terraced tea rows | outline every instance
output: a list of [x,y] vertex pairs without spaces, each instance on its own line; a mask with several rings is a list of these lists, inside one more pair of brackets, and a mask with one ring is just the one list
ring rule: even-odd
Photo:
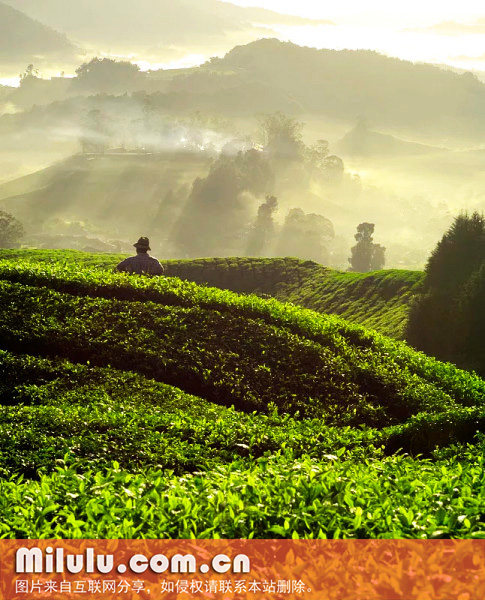
[[485,382],[473,375],[426,357],[402,344],[337,318],[270,300],[204,287],[174,278],[150,279],[60,263],[0,260],[0,346],[0,487],[0,535],[7,537],[437,537],[485,537],[483,453],[481,431],[485,430]]
[[[347,273],[335,271],[313,262],[289,258],[264,259],[260,258],[217,258],[219,259],[173,260],[164,262],[167,274],[200,284],[212,286],[240,293],[269,296],[320,312],[338,315],[397,339],[403,339],[410,303],[418,291],[424,275],[419,271],[389,270],[372,273]],[[62,262],[111,270],[125,255],[94,254],[65,250],[0,250],[0,258],[58,263]]]

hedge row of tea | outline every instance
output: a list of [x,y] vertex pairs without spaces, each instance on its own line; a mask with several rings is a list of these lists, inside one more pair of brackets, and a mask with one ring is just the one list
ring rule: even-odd
[[481,537],[485,535],[483,512],[484,474],[481,448],[445,449],[431,461],[400,455],[386,456],[381,445],[393,432],[372,429],[326,427],[319,419],[301,420],[280,414],[272,407],[268,415],[246,414],[221,407],[134,374],[0,352],[0,362],[3,374],[2,399],[0,426],[2,476],[0,500],[0,535],[4,537],[232,537]]
[[399,456],[361,461],[340,460],[337,456],[296,459],[276,454],[250,462],[237,460],[179,477],[165,471],[149,469],[131,473],[121,470],[117,463],[102,471],[80,470],[62,462],[53,473],[42,475],[39,481],[2,480],[0,500],[0,536],[15,538],[136,538],[140,537],[157,538],[396,538],[485,537],[484,500],[485,482],[483,453],[470,450],[460,460],[448,459],[432,463]]
[[4,347],[13,351],[65,357],[78,362],[92,361],[96,365],[130,369],[219,403],[235,404],[237,408],[263,410],[270,401],[286,411],[324,417],[338,424],[369,424],[382,426],[402,421],[418,412],[451,409],[460,404],[473,406],[484,397],[485,383],[477,377],[425,357],[407,347],[337,318],[250,296],[239,296],[228,291],[206,288],[172,278],[150,279],[62,265],[41,265],[3,261],[0,265],[0,300],[6,310],[0,329]]
[[485,537],[483,449],[480,432],[485,430],[485,382],[473,375],[426,357],[401,344],[339,319],[270,300],[202,287],[173,278],[151,279],[50,262],[0,260],[0,302],[4,309],[0,330],[0,536],[13,537]]
[[169,261],[167,265],[169,273],[187,280],[231,290],[240,293],[251,293],[264,294],[320,312],[334,314],[378,331],[383,334],[399,339],[403,338],[411,301],[418,292],[424,273],[417,271],[391,270],[368,273],[350,273],[335,271],[313,262],[289,258],[281,259],[229,258],[225,259],[205,259],[181,261]]
[[245,413],[221,406],[134,373],[70,363],[64,360],[52,360],[0,351],[0,365],[2,376],[0,387],[0,470],[3,477],[21,473],[34,479],[39,470],[52,471],[67,452],[71,463],[87,468],[98,469],[108,467],[116,460],[126,470],[148,467],[168,469],[177,474],[203,469],[208,470],[217,464],[247,457],[251,459],[279,452],[294,457],[310,456],[316,458],[339,449],[339,454],[363,457],[372,455],[376,444],[381,445],[390,434],[369,428],[336,427],[325,425],[321,419],[299,419],[286,414],[280,415],[274,405],[269,406],[267,414]]
[[[411,301],[418,292],[423,279],[423,273],[418,271],[390,270],[368,273],[351,273],[339,272],[310,261],[304,261],[293,258],[271,258],[220,258],[165,261],[166,274],[200,284],[230,290],[239,293],[269,296],[320,312],[334,314],[397,339],[403,339]],[[111,270],[126,255],[92,254],[71,250],[0,250],[0,258],[49,262],[62,262]]]

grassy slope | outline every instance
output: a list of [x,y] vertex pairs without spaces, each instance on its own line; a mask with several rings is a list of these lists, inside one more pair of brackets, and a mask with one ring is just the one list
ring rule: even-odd
[[[0,296],[4,312],[1,327],[0,445],[2,536],[165,537],[297,537],[483,537],[485,528],[483,455],[476,431],[485,430],[485,381],[429,358],[401,344],[339,319],[270,300],[207,288],[173,278],[146,279],[70,265],[0,261]],[[392,453],[400,447],[419,452],[462,441],[475,441],[475,446],[446,447],[433,455],[436,463]],[[17,473],[33,477],[40,468],[40,481],[18,481]]]
[[314,262],[288,258],[282,259],[231,258],[227,259],[205,259],[185,261],[168,261],[168,273],[193,281],[227,289],[241,293],[263,293],[319,312],[335,314],[398,339],[402,339],[409,304],[422,280],[422,273],[415,271],[389,270],[363,274],[341,272],[326,268]]
[[[173,260],[165,262],[167,274],[200,284],[205,284],[242,293],[253,293],[267,295],[324,313],[336,314],[397,339],[402,339],[409,305],[422,280],[423,274],[417,271],[389,270],[365,274],[339,272],[310,261],[304,261],[292,258],[276,259],[248,258],[223,258],[221,259]],[[64,260],[79,264],[111,268],[121,259],[122,255],[90,254],[75,251],[15,250],[2,250],[0,257],[52,261]]]

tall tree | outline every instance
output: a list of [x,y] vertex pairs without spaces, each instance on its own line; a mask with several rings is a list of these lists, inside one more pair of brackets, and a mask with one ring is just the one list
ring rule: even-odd
[[325,161],[329,154],[329,145],[328,141],[320,138],[317,142],[310,146],[305,149],[305,159],[313,168],[320,169],[325,169]]
[[256,195],[270,192],[274,184],[273,173],[266,159],[257,150],[249,150],[234,157],[221,155],[213,164],[207,177],[202,179],[198,178],[194,181],[190,195],[173,231],[172,242],[179,255],[191,257],[202,256],[224,256],[241,253],[245,250],[248,224],[250,220],[249,206],[243,192],[250,192]]
[[24,229],[20,221],[19,221],[12,215],[0,209],[0,248],[8,248],[16,246],[20,240],[24,235]]
[[39,73],[38,69],[35,68],[33,64],[29,64],[26,68],[24,72],[20,74],[20,87],[25,86],[25,84],[29,83],[33,80],[34,80],[38,79]]
[[276,197],[270,195],[266,197],[265,202],[260,205],[258,209],[258,214],[250,232],[249,237],[246,254],[250,256],[261,256],[273,239],[275,227],[273,216],[278,207],[278,202]]
[[472,274],[460,293],[457,304],[456,330],[458,334],[455,338],[456,346],[455,350],[456,362],[465,368],[476,370],[481,377],[485,377],[485,347],[484,343],[485,335],[485,256],[480,267]]
[[259,121],[260,129],[264,148],[270,158],[278,160],[297,160],[303,157],[305,147],[302,138],[302,134],[303,124],[294,119],[279,112],[272,114],[268,114],[261,117]]
[[73,80],[73,86],[86,91],[111,93],[133,91],[137,89],[143,80],[144,76],[137,65],[127,61],[116,61],[111,59],[95,57],[90,61],[81,65],[76,71],[77,78]]
[[451,293],[462,285],[480,265],[485,258],[485,218],[476,211],[470,216],[465,213],[458,216],[431,254],[426,267],[425,289],[436,288]]
[[357,244],[351,248],[351,257],[348,259],[351,266],[348,271],[361,272],[368,272],[374,270],[378,270],[383,268],[385,264],[385,248],[379,244],[373,243],[374,224],[365,222],[358,225],[357,232],[354,236]]

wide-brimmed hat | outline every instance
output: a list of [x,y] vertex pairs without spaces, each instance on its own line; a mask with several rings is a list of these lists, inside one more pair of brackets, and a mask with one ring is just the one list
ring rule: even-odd
[[146,237],[140,237],[138,241],[134,244],[134,247],[138,249],[142,249],[151,250],[149,243],[149,239]]

